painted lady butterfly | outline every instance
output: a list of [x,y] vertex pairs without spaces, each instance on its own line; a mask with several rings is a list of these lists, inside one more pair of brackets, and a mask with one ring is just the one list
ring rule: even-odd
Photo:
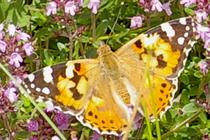
[[192,37],[193,37],[195,30],[195,24],[190,16],[164,23],[159,26],[152,29],[143,34],[141,34],[124,45],[115,52],[112,52],[109,46],[105,45],[98,48],[98,58],[94,59],[74,60],[52,66],[49,66],[31,74],[28,77],[24,82],[28,92],[37,100],[53,104],[55,108],[69,114],[73,115],[84,125],[102,134],[110,134],[119,135],[124,133],[132,112],[132,108],[138,100],[138,111],[143,114],[146,112],[152,120],[154,118],[154,114],[161,115],[171,107],[174,95],[177,90],[178,77],[183,70],[187,57],[193,45]]

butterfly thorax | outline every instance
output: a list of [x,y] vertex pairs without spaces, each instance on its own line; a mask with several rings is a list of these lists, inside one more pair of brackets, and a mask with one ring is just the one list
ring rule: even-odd
[[122,80],[123,74],[121,64],[118,57],[115,52],[113,52],[109,46],[102,46],[102,47],[98,49],[98,55],[100,71],[104,81],[106,81],[106,82],[109,86],[110,87],[109,92],[111,92],[112,97],[114,101],[118,103],[120,108],[122,109],[120,113],[118,113],[118,115],[123,116],[128,119],[129,117],[128,113],[127,112],[124,107],[128,104],[130,104],[130,97],[128,92],[124,85]]
[[102,73],[103,74],[112,79],[113,80],[118,79],[120,75],[119,68],[119,63],[116,55],[115,54],[108,45],[104,45],[106,46],[101,46],[98,50],[98,52],[97,50],[99,57],[98,55],[100,69]]

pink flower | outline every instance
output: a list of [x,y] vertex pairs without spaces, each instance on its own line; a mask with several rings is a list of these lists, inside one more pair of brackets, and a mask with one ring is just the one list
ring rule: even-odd
[[29,41],[27,40],[31,38],[31,36],[26,33],[22,32],[19,30],[17,31],[18,35],[17,33],[17,38],[18,40]]
[[151,0],[140,0],[139,2],[142,7],[143,7],[145,12],[149,12],[151,8]]
[[162,9],[162,5],[159,0],[153,0],[151,1],[152,5],[151,3],[152,7],[151,10],[153,11],[158,10],[156,11],[160,12],[164,9]]
[[131,23],[130,28],[138,28],[142,26],[143,19],[142,16],[135,16],[131,18]]
[[207,62],[205,61],[201,61],[199,64],[200,70],[204,75],[208,73],[208,67],[209,67]]
[[189,7],[191,5],[196,3],[196,0],[181,0],[180,3],[180,4],[184,4],[185,7]]
[[74,16],[76,11],[76,6],[74,2],[75,1],[68,1],[65,5],[65,13],[68,13],[72,16]]
[[204,46],[205,49],[208,49],[206,50],[210,52],[210,37],[209,39],[205,41]]
[[39,124],[37,120],[30,120],[27,125],[28,129],[28,131],[32,132],[33,130],[34,132],[38,131],[39,127]]
[[200,38],[203,40],[204,44],[204,48],[208,51],[210,52],[210,28],[202,25],[201,24],[197,24],[197,28],[196,26],[197,30],[196,30]]
[[13,65],[18,68],[19,66],[20,68],[20,63],[24,62],[23,61],[23,59],[20,54],[19,54],[15,52],[11,54],[9,64],[12,65]]
[[57,12],[57,6],[56,2],[52,1],[53,2],[49,2],[47,8],[47,13],[46,14],[47,16],[56,14]]
[[98,132],[94,131],[91,136],[91,138],[90,136],[91,140],[97,140],[102,139],[102,134],[101,136]]
[[83,0],[78,0],[79,6],[82,6],[83,4]]
[[6,31],[8,31],[10,36],[14,36],[16,31],[16,28],[14,24],[9,24],[8,26],[8,30]]
[[210,28],[207,27],[200,24],[199,25],[198,23],[196,28],[198,29],[196,30],[200,38],[204,41],[208,40],[210,37]]
[[206,9],[204,10],[210,10],[208,9],[210,5],[208,0],[196,0],[196,5],[198,9],[204,9],[202,10]]
[[67,130],[69,126],[69,122],[70,116],[66,114],[65,114],[62,112],[57,112],[54,117],[55,123],[59,129],[60,128],[62,130]]
[[3,39],[3,38],[5,34],[3,30],[4,28],[4,24],[2,22],[0,25],[0,40]]
[[170,2],[166,2],[168,3],[164,3],[162,6],[162,9],[165,10],[165,11],[168,16],[172,15],[172,12],[170,8]]
[[4,91],[4,96],[6,96],[12,104],[14,102],[16,101],[18,97],[16,93],[17,92],[16,88],[12,87],[9,88]]
[[6,50],[7,45],[4,41],[0,40],[0,51],[4,53]]
[[204,20],[207,19],[208,15],[209,14],[205,11],[201,9],[200,9],[195,12],[197,21],[200,23]]
[[3,31],[4,25],[2,22],[0,25],[0,32]]
[[23,47],[27,56],[30,56],[33,52],[33,48],[31,42],[24,44]]
[[61,139],[57,136],[54,136],[50,139],[53,140],[59,140]]
[[88,8],[91,9],[92,9],[92,13],[97,14],[97,11],[99,7],[100,1],[101,0],[90,0],[89,5],[88,3]]

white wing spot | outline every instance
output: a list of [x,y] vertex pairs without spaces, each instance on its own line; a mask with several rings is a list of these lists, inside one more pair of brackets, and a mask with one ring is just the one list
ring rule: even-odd
[[162,31],[166,32],[167,36],[170,38],[175,36],[175,31],[169,23],[164,23],[160,25],[162,30]]
[[29,81],[32,82],[34,81],[35,77],[35,75],[33,74],[29,74],[28,77]]
[[194,26],[193,28],[193,32],[196,32],[196,28]]
[[27,88],[28,88],[28,84],[27,86],[24,82],[24,87]]
[[189,33],[187,32],[185,32],[184,35],[185,38],[188,37]]
[[179,45],[183,45],[184,43],[184,39],[185,41],[184,37],[179,37],[178,40],[177,40]]
[[47,111],[53,111],[54,109],[54,105],[52,101],[50,100],[49,100],[44,103],[46,103],[46,107]]
[[35,100],[38,102],[43,102],[44,97],[40,96]]
[[43,93],[48,95],[49,93],[50,95],[50,91],[49,88],[45,87],[42,89],[42,91]]
[[66,70],[66,77],[68,78],[72,78],[74,75],[73,71],[74,69],[74,65],[72,64],[68,64]]
[[36,91],[39,92],[42,90],[40,88],[36,88]]
[[35,84],[32,83],[30,86],[31,88],[35,88]]
[[187,18],[180,18],[179,21],[182,25],[186,25],[187,24],[186,19]]
[[185,27],[186,31],[189,31],[191,29],[189,28],[191,27],[187,26]]
[[49,83],[53,81],[52,71],[53,73],[53,71],[51,67],[49,65],[47,68],[46,66],[43,70],[43,74],[44,80],[46,83]]
[[26,90],[29,95],[30,93],[32,92],[28,89]]

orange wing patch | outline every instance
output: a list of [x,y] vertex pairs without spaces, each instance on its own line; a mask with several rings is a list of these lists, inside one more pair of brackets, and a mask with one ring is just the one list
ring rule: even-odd
[[60,75],[59,77],[56,85],[59,92],[60,93],[55,96],[55,100],[67,107],[69,107],[72,109],[79,110],[83,109],[85,105],[89,99],[90,95],[88,94],[89,88],[89,84],[90,84],[87,77],[88,75],[89,70],[95,67],[96,65],[94,64],[74,63],[71,61],[70,61],[65,65],[67,66],[66,71],[66,77],[64,77]]
[[[150,36],[146,38],[150,38],[150,39],[145,40],[145,38],[142,38],[142,44],[144,48],[147,48],[147,53],[140,54],[142,59],[145,63],[150,63],[149,65],[153,68],[155,68],[153,72],[163,76],[166,77],[172,74],[173,74],[173,69],[178,65],[179,61],[181,55],[180,50],[173,50],[171,45],[167,42],[166,42],[158,36],[160,35],[155,34]],[[152,62],[148,60],[148,57],[151,57]],[[147,40],[151,42],[152,43],[146,43]]]
[[156,113],[156,115],[163,114],[163,112],[167,111],[167,110],[172,104],[172,100],[175,92],[177,88],[176,85],[177,85],[177,81],[176,79],[170,80],[160,77],[156,76],[151,77],[151,85],[145,84],[146,89],[149,89],[146,91],[148,92],[141,95],[141,102],[150,117],[154,117],[154,113]]
[[140,40],[136,41],[133,45],[132,43],[131,47],[134,51],[135,52],[138,54],[140,54],[144,52],[145,50],[143,46],[142,45]]
[[179,60],[181,56],[181,54],[180,50],[174,50],[172,46],[167,42],[162,39],[158,34],[154,34],[148,35],[144,34],[139,38],[141,39],[135,42],[135,43],[131,45],[131,47],[135,53],[139,54],[140,60],[143,60],[144,64],[149,63],[150,68],[151,66],[151,71],[153,68],[153,72],[165,77],[166,77],[174,73],[174,69],[176,68],[179,63]]
[[102,99],[98,97],[94,96],[93,95],[85,110],[82,114],[78,116],[78,119],[82,121],[80,122],[84,122],[84,125],[91,125],[89,126],[100,133],[105,134],[113,134],[118,135],[122,133],[127,126],[127,123],[125,119],[119,117],[119,114],[110,108],[111,109],[104,109],[106,105],[105,101]]
[[63,104],[65,106],[73,107],[75,109],[81,109],[84,105],[86,97],[87,96],[84,96],[87,92],[88,83],[84,76],[80,77],[80,78],[77,84],[73,80],[66,78],[62,78],[64,77],[60,76],[57,85],[57,87],[60,93],[60,94],[55,96],[55,99],[59,102]]

